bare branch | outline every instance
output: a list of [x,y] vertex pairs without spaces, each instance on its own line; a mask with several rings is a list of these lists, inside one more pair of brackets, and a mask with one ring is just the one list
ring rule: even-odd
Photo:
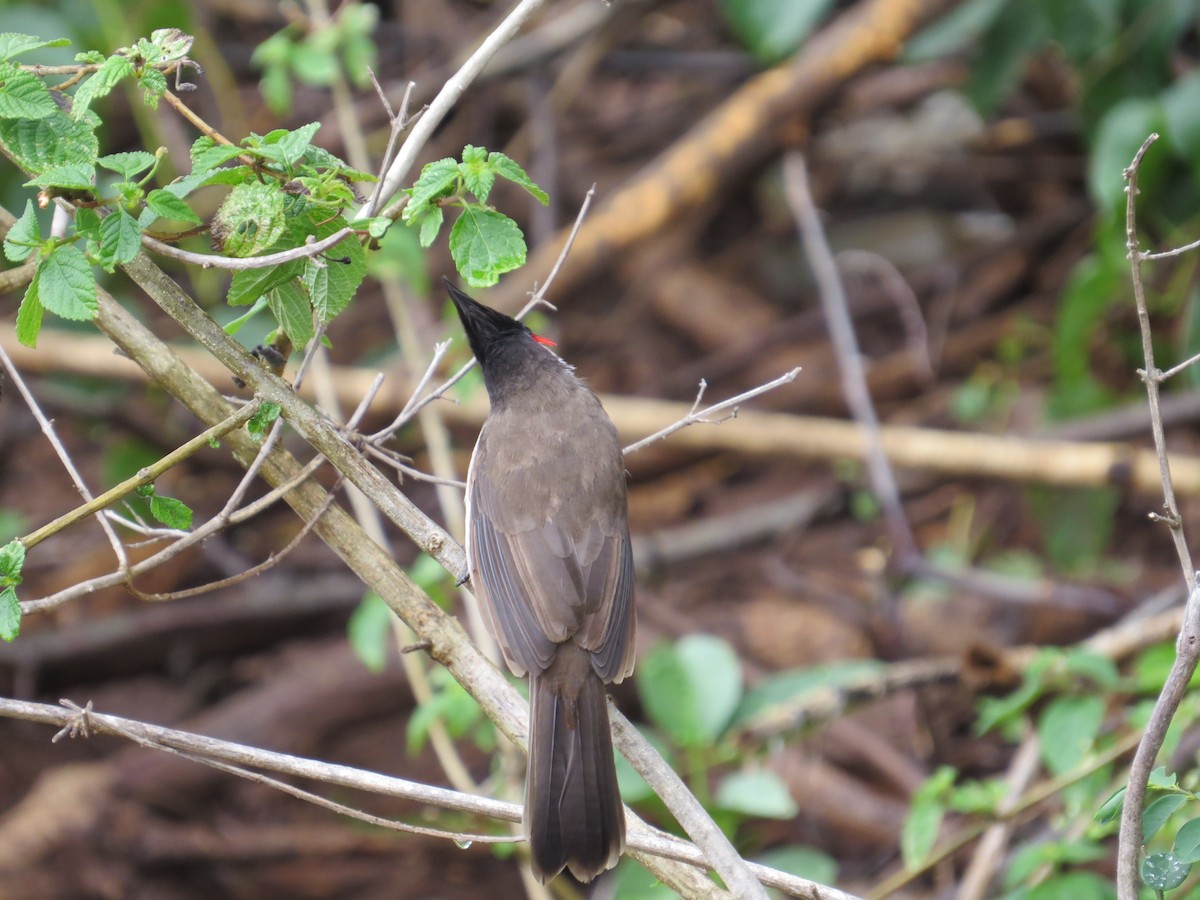
[[346,238],[356,234],[355,228],[345,227],[320,240],[311,240],[300,247],[255,257],[237,258],[213,254],[202,254],[183,250],[144,234],[142,240],[143,247],[157,254],[198,266],[205,269],[216,268],[235,271],[268,268],[296,260],[311,259],[336,245]]

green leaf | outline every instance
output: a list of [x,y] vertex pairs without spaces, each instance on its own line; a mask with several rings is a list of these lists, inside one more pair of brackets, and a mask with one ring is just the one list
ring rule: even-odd
[[52,116],[35,120],[22,119],[14,120],[0,119],[0,138],[15,158],[18,165],[35,175],[53,167],[71,163],[91,168],[98,153],[98,141],[94,132],[99,120],[92,115],[77,122],[64,113],[60,112]]
[[427,247],[431,246],[442,226],[444,218],[443,210],[438,207],[431,207],[421,220],[419,235],[420,246]]
[[152,109],[157,109],[159,100],[168,88],[166,77],[160,70],[153,68],[144,68],[137,82],[143,89],[143,102]]
[[1050,772],[1055,775],[1062,775],[1075,769],[1089,752],[1103,722],[1105,711],[1105,700],[1098,696],[1060,696],[1051,701],[1040,715],[1038,726],[1042,758]]
[[43,40],[39,37],[18,33],[0,33],[0,59],[8,60],[32,51],[45,48],[55,48],[69,46],[71,42],[66,38]]
[[901,57],[908,63],[931,62],[965,50],[976,42],[992,24],[1007,0],[966,0],[943,15],[909,41]]
[[150,499],[150,512],[154,518],[168,528],[179,530],[187,530],[191,528],[193,516],[192,510],[182,501],[171,497],[155,494]]
[[912,870],[920,866],[929,855],[935,845],[946,809],[940,799],[923,793],[920,789],[914,797],[909,813],[902,826],[901,839],[902,856],[906,869]]
[[127,58],[120,55],[114,55],[107,58],[97,71],[81,84],[74,96],[74,103],[71,114],[76,120],[82,118],[94,101],[107,95],[124,78],[134,74],[133,63]]
[[1195,160],[1200,154],[1200,71],[1192,71],[1178,79],[1165,90],[1161,96],[1165,126],[1164,136],[1176,154],[1186,160]]
[[302,349],[315,337],[312,303],[306,288],[294,278],[276,286],[265,294],[268,304],[277,322],[296,349]]
[[1008,723],[1026,711],[1046,690],[1045,679],[1054,661],[1054,656],[1050,653],[1043,653],[1038,655],[1026,669],[1022,685],[1010,695],[999,698],[983,698],[979,705],[979,715],[975,724],[975,733],[981,735],[1000,725]]
[[816,692],[834,690],[876,674],[882,669],[882,664],[873,660],[856,660],[814,667],[786,670],[764,678],[748,690],[740,703],[733,720],[735,726],[760,718],[782,707],[790,708],[796,706],[804,695]]
[[485,204],[495,181],[495,172],[489,167],[486,149],[468,145],[463,149],[462,162],[458,167],[467,189],[476,196],[481,203]]
[[[306,260],[303,281],[308,290],[312,305],[322,323],[328,323],[348,305],[361,283],[366,273],[366,256],[362,245],[356,235],[351,234],[317,258]],[[313,233],[315,240],[321,240],[346,227],[347,223],[340,215],[317,226]]]
[[1092,872],[1080,871],[1071,871],[1051,877],[1022,895],[1008,898],[1008,900],[1041,900],[1116,900],[1116,892],[1110,882]]
[[1177,776],[1167,771],[1165,766],[1159,766],[1153,770],[1148,780],[1148,788],[1152,789],[1173,790],[1179,787]]
[[237,271],[233,276],[227,296],[227,302],[232,306],[249,305],[275,287],[299,276],[304,268],[304,260],[294,260],[280,265]]
[[798,813],[798,806],[782,779],[772,771],[764,769],[736,771],[724,778],[716,791],[715,802],[720,808],[759,818],[790,819]]
[[1138,149],[1151,132],[1163,130],[1164,110],[1157,100],[1142,98],[1128,98],[1117,103],[1106,112],[1094,131],[1088,161],[1088,178],[1089,192],[1101,212],[1123,211],[1125,206],[1125,184],[1123,173]]
[[730,27],[741,42],[763,63],[773,63],[794,52],[831,6],[830,0],[808,0],[804,3],[793,0],[721,0],[719,7]]
[[1158,891],[1172,890],[1182,884],[1191,869],[1191,864],[1186,862],[1169,852],[1151,853],[1142,863],[1141,874],[1143,882],[1152,889]]
[[1046,41],[1049,28],[1041,0],[1008,0],[982,39],[970,70],[970,81],[967,92],[974,105],[982,112],[989,113],[997,107],[1017,84],[1023,73],[1027,59]]
[[0,589],[0,640],[11,642],[16,639],[20,631],[21,609],[15,590],[10,587]]
[[95,173],[93,166],[88,163],[68,163],[47,168],[24,185],[26,186],[49,187],[72,190],[90,190],[94,187]]
[[41,79],[11,64],[4,62],[0,64],[0,118],[23,119],[41,119],[55,115],[60,111],[50,93]]
[[160,189],[151,190],[146,199],[146,207],[154,215],[148,222],[142,222],[143,226],[147,225],[156,218],[161,218],[172,221],[184,222],[195,225],[203,225],[203,220],[183,200],[168,191]]
[[101,167],[115,172],[121,175],[128,181],[133,181],[136,176],[154,166],[157,160],[154,154],[144,151],[134,151],[106,155],[98,158],[96,162]]
[[247,423],[246,427],[248,432],[254,440],[261,441],[274,421],[279,418],[281,411],[280,405],[272,402],[264,402],[259,409]]
[[514,221],[501,213],[474,206],[467,206],[451,229],[449,241],[451,253],[458,271],[472,287],[488,287],[497,283],[500,275],[524,265],[526,258],[526,246],[522,232]]
[[27,551],[21,541],[15,539],[0,547],[0,586],[6,587],[19,585],[22,581],[21,575]]
[[135,46],[135,51],[150,63],[175,61],[184,58],[192,47],[194,37],[177,28],[160,28],[153,31],[149,39],[140,39]]
[[819,884],[832,885],[837,881],[838,865],[836,860],[821,851],[805,846],[789,846],[772,850],[755,857],[755,862]]
[[1095,814],[1094,818],[1096,822],[1103,824],[1113,821],[1121,814],[1127,789],[1123,786],[1115,791],[1101,806]]
[[38,294],[38,279],[36,274],[27,288],[18,311],[16,322],[16,333],[19,342],[23,345],[31,348],[35,347],[42,323],[44,309]]
[[702,736],[713,742],[723,733],[742,696],[743,676],[741,665],[734,650],[726,641],[712,635],[694,634],[683,638],[676,644],[675,653],[691,684],[694,696],[703,701],[698,705],[697,714]]
[[103,219],[100,225],[100,236],[98,257],[101,265],[109,272],[113,272],[117,266],[131,261],[138,255],[141,245],[141,226],[122,207]]
[[653,649],[639,665],[636,678],[638,692],[648,717],[669,736],[676,745],[689,748],[704,746],[706,743],[698,709],[699,702],[685,668],[672,645],[664,643]]
[[1194,818],[1183,824],[1176,835],[1173,850],[1174,854],[1186,863],[1194,863],[1200,860],[1200,818]]
[[1167,794],[1157,798],[1146,807],[1143,817],[1142,829],[1143,833],[1143,842],[1149,842],[1167,822],[1170,818],[1188,799],[1186,795],[1180,794]]
[[312,138],[320,127],[320,122],[313,122],[291,131],[284,131],[277,141],[270,145],[260,148],[260,152],[269,159],[276,161],[291,169],[304,160],[306,153],[310,147]]
[[1064,658],[1068,672],[1088,678],[1100,689],[1109,690],[1116,687],[1120,676],[1115,663],[1109,657],[1082,647],[1076,647],[1067,651]]
[[87,207],[76,208],[75,219],[75,227],[77,235],[91,239],[98,244],[100,232],[101,219],[95,210]]
[[498,175],[522,187],[538,200],[543,205],[547,205],[549,201],[548,194],[532,181],[524,170],[513,160],[503,153],[497,152],[491,152],[488,158],[488,165]]
[[347,628],[349,642],[355,655],[370,672],[381,673],[386,667],[388,647],[392,640],[392,627],[393,615],[385,602],[374,591],[368,591],[350,617]]
[[26,245],[41,243],[40,228],[32,202],[27,200],[25,210],[5,235],[3,246],[5,256],[12,262],[23,262],[35,251],[36,247]]
[[287,226],[284,210],[285,195],[276,183],[249,182],[235,186],[226,197],[213,219],[212,236],[226,254],[236,257],[250,257],[272,246],[284,232]]
[[193,173],[201,173],[216,168],[243,153],[243,149],[237,146],[217,143],[214,139],[202,135],[193,144],[190,151]]
[[66,319],[80,321],[93,319],[98,311],[98,305],[95,280],[90,267],[81,250],[73,245],[65,245],[58,248],[39,262],[36,275],[38,283],[38,296],[45,308]]
[[459,176],[458,163],[450,157],[427,164],[409,192],[409,199],[402,213],[402,219],[407,222],[411,221],[420,213],[436,198],[449,195]]

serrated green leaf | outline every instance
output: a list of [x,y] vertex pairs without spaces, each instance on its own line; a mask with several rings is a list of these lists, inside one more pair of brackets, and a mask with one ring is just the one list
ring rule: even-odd
[[66,38],[43,40],[39,37],[18,33],[0,33],[0,59],[8,60],[32,51],[45,48],[53,48],[69,46],[71,41]]
[[315,336],[312,304],[306,288],[294,278],[281,283],[266,293],[266,300],[276,320],[296,349],[303,349]]
[[90,190],[94,187],[95,177],[95,169],[88,163],[68,163],[47,168],[24,185],[27,186],[76,190]]
[[1168,794],[1157,798],[1147,806],[1144,812],[1142,825],[1143,835],[1143,842],[1149,842],[1166,823],[1169,819],[1188,799],[1186,795],[1180,794]]
[[790,819],[798,813],[798,806],[782,779],[772,771],[764,769],[733,772],[722,780],[716,792],[715,801],[720,808],[755,817],[778,819]]
[[15,326],[18,341],[23,345],[31,348],[35,347],[42,323],[44,310],[38,294],[38,280],[36,273],[27,288],[18,311]]
[[419,233],[419,242],[422,247],[427,247],[431,246],[440,230],[444,220],[443,210],[437,206],[429,208],[427,214],[422,217]]
[[[306,261],[303,279],[313,306],[321,322],[328,323],[347,306],[364,278],[366,271],[366,259],[363,247],[356,235],[351,234],[316,259],[310,259]],[[340,216],[317,226],[313,233],[315,240],[321,240],[346,227],[345,219]]]
[[212,235],[226,254],[236,257],[248,257],[261,252],[272,246],[285,231],[287,224],[284,213],[285,196],[277,183],[251,182],[237,185],[230,191],[213,219]]
[[0,591],[0,640],[11,643],[19,634],[20,629],[21,611],[19,602],[14,588],[8,587]]
[[41,79],[4,61],[0,66],[0,118],[25,119],[40,119],[55,115],[59,110],[50,93]]
[[95,210],[87,207],[81,207],[76,210],[75,217],[75,228],[78,235],[86,237],[98,242],[101,219]]
[[26,550],[21,541],[15,539],[0,547],[0,586],[16,586],[22,582],[21,573],[26,557]]
[[292,169],[303,160],[309,148],[313,137],[320,126],[320,122],[313,122],[294,130],[285,132],[274,144],[268,147],[264,146],[260,150],[263,155]]
[[1060,696],[1051,701],[1039,716],[1038,729],[1042,758],[1050,772],[1055,775],[1062,775],[1078,766],[1091,748],[1103,722],[1105,710],[1104,698],[1096,696]]
[[499,152],[491,152],[488,158],[488,165],[496,174],[522,187],[539,201],[543,205],[547,205],[549,201],[548,194],[532,181],[524,169],[508,156]]
[[355,655],[370,672],[382,673],[386,666],[388,648],[392,640],[392,627],[393,615],[385,602],[374,591],[369,591],[352,613],[347,626],[349,643]]
[[35,244],[41,241],[40,228],[32,202],[27,200],[25,210],[5,235],[3,246],[5,256],[12,262],[21,262],[25,260],[35,251],[36,247],[26,246],[24,244]]
[[304,260],[294,260],[277,266],[237,271],[233,276],[227,296],[227,302],[232,306],[249,305],[273,288],[302,274],[304,267]]
[[450,157],[427,164],[409,192],[410,197],[402,213],[402,219],[407,222],[412,220],[425,209],[436,198],[449,195],[459,176],[458,163]]
[[1191,865],[1171,853],[1165,852],[1151,853],[1142,863],[1141,874],[1143,882],[1152,889],[1158,891],[1172,890],[1182,884],[1191,869]]
[[153,31],[149,39],[140,39],[135,47],[148,62],[168,62],[184,58],[191,48],[194,41],[194,37],[177,28],[161,28]]
[[742,696],[743,680],[742,668],[735,651],[726,641],[712,635],[694,634],[682,638],[676,645],[675,652],[693,687],[694,696],[703,700],[698,706],[697,715],[702,734],[711,744],[723,733]]
[[190,151],[193,172],[199,173],[214,169],[244,152],[242,148],[234,145],[219,144],[212,138],[202,135],[193,144]]
[[156,158],[154,154],[144,151],[134,151],[109,154],[98,158],[96,162],[98,166],[115,172],[121,175],[128,181],[133,181],[135,176],[147,170],[156,164]]
[[142,230],[137,221],[130,216],[124,209],[118,209],[103,219],[100,225],[99,249],[98,253],[99,261],[106,271],[113,272],[117,266],[132,261],[140,251]]
[[98,310],[95,278],[81,250],[72,244],[59,247],[39,262],[36,275],[38,286],[38,296],[45,308],[66,319],[80,321],[93,320]]
[[157,109],[159,100],[168,88],[166,77],[160,70],[153,68],[144,68],[139,78],[139,84],[143,89],[143,101],[151,109]]
[[145,201],[147,209],[157,218],[199,225],[203,224],[203,220],[181,199],[168,191],[160,189],[154,189],[148,194]]
[[150,498],[150,513],[159,522],[169,528],[179,530],[187,530],[191,528],[193,517],[193,512],[184,502],[176,498],[156,494]]
[[92,166],[98,151],[98,141],[94,132],[99,120],[93,114],[76,122],[63,112],[51,116],[35,120],[24,119],[12,120],[0,119],[0,137],[22,169],[36,175],[51,167],[72,164]]
[[467,145],[464,149],[459,169],[467,189],[476,196],[481,203],[486,203],[495,179],[495,173],[488,165],[487,151],[483,148]]
[[1193,818],[1182,825],[1176,835],[1173,850],[1174,854],[1186,863],[1194,863],[1200,860],[1200,818]]
[[261,441],[272,424],[281,415],[281,408],[279,404],[268,402],[264,402],[256,413],[246,424],[247,431],[254,440]]
[[94,50],[88,50],[76,53],[74,58],[75,62],[84,65],[98,65],[104,62],[106,57],[102,52]]
[[78,120],[86,113],[92,103],[108,94],[124,78],[134,74],[133,63],[127,58],[120,55],[114,55],[107,58],[93,74],[84,81],[76,91],[71,116]]
[[522,232],[514,221],[501,213],[474,206],[467,206],[452,228],[449,241],[451,253],[460,274],[474,287],[488,287],[497,283],[501,274],[520,267],[526,260],[526,246]]

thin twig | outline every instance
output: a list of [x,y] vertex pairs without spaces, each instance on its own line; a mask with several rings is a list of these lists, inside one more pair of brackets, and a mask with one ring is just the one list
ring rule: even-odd
[[[670,425],[624,448],[623,453],[628,456],[651,444],[694,424],[700,423],[719,424],[731,418],[736,418],[741,403],[786,384],[792,383],[802,369],[798,367],[771,381],[731,398],[700,410],[697,407],[707,385],[702,381],[696,400],[688,413]],[[716,421],[711,418],[714,414],[732,408],[730,415]]]
[[155,480],[172,467],[189,458],[212,441],[247,422],[260,409],[257,401],[246,405],[222,422],[206,430],[154,463],[140,470],[137,474],[85,504],[63,515],[20,539],[25,548],[29,549],[42,541],[115,502],[138,488]]
[[1117,887],[1120,900],[1136,900],[1139,892],[1139,860],[1142,843],[1142,817],[1148,780],[1172,718],[1200,659],[1200,591],[1176,501],[1159,404],[1160,372],[1155,368],[1152,333],[1141,274],[1142,253],[1139,249],[1136,226],[1137,181],[1141,162],[1159,135],[1151,133],[1142,144],[1124,174],[1126,185],[1126,240],[1145,365],[1141,372],[1146,388],[1151,417],[1151,427],[1160,468],[1165,516],[1154,516],[1168,525],[1189,591],[1183,625],[1177,641],[1177,655],[1131,764],[1119,831],[1117,862]]
[[296,260],[311,259],[357,233],[353,227],[345,227],[320,240],[311,240],[299,247],[260,256],[237,258],[214,254],[204,254],[183,250],[143,234],[142,243],[145,248],[157,254],[198,266],[204,269],[215,268],[235,271],[268,268]]
[[[121,737],[154,749],[176,751],[198,762],[226,764],[235,767],[260,769],[385,796],[391,796],[431,806],[511,822],[521,822],[521,806],[359,769],[261,749],[103,713],[65,701],[63,706],[0,698],[0,717],[37,722],[63,728],[81,737],[91,734],[106,734]],[[709,866],[702,853],[692,844],[644,825],[631,827],[627,842],[633,850],[701,867]],[[852,895],[760,865],[748,864],[760,883],[787,892],[790,896],[818,900],[856,900]]]
[[856,421],[864,430],[867,440],[867,467],[873,491],[883,507],[895,556],[902,569],[918,556],[918,547],[904,512],[899,492],[880,435],[880,425],[869,391],[862,359],[845,295],[845,290],[831,253],[808,186],[808,178],[803,156],[792,152],[784,160],[785,192],[799,231],[804,250],[819,287],[819,294],[838,364],[843,393]]

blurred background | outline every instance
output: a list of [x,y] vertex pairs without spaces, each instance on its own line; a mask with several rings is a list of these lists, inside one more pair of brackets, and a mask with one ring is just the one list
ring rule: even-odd
[[[545,208],[514,186],[498,186],[491,202],[521,222],[531,263],[479,298],[513,312],[548,272],[590,186],[597,194],[578,247],[533,323],[601,394],[691,404],[702,378],[715,402],[802,367],[796,381],[747,403],[769,435],[853,418],[785,187],[783,155],[800,150],[839,269],[881,423],[1019,439],[1035,461],[1046,439],[1120,443],[1129,453],[1093,480],[981,470],[943,460],[936,430],[896,476],[912,544],[896,534],[853,440],[739,437],[739,421],[697,426],[628,457],[639,572],[639,674],[613,694],[673,760],[745,854],[867,896],[1111,898],[1115,826],[1094,813],[1123,781],[1131,737],[1161,685],[1173,648],[1156,615],[1183,602],[1183,578],[1166,529],[1146,519],[1163,501],[1155,481],[1131,477],[1135,451],[1152,448],[1126,250],[1123,170],[1151,131],[1162,134],[1141,168],[1141,246],[1162,250],[1200,238],[1200,13],[1192,0],[926,1],[920,23],[900,24],[886,3],[770,0],[570,0],[548,5],[470,88],[421,154],[420,165],[480,145],[513,157],[552,198]],[[429,672],[432,696],[416,704],[376,601],[315,536],[257,578],[199,597],[150,604],[111,588],[24,620],[19,640],[0,647],[0,694],[26,699],[92,701],[102,711],[443,785],[448,781],[426,740],[431,719],[442,716],[473,780],[510,797],[521,766],[494,756],[496,736],[442,671]],[[510,897],[525,890],[507,854],[362,826],[256,785],[109,738],[51,744],[44,726],[0,720],[0,895],[15,897]],[[72,40],[21,61],[66,65],[79,50],[113,51],[160,27],[194,34],[195,90],[180,95],[196,113],[230,139],[320,121],[314,143],[371,172],[387,146],[388,118],[365,73],[372,68],[395,108],[411,79],[416,112],[508,10],[508,3],[464,0],[377,3],[69,0],[0,6],[0,30]],[[385,237],[356,300],[329,328],[332,395],[357,372],[418,377],[439,341],[454,338],[445,371],[470,357],[436,281],[453,270],[444,239],[425,252],[400,222]],[[93,490],[113,485],[196,434],[197,422],[162,390],[117,376],[80,375],[68,348],[25,368],[31,386]],[[0,545],[77,506],[78,497],[17,393],[6,386],[0,408]],[[287,545],[303,524],[276,506],[138,579],[142,592],[167,594],[239,573]],[[1196,251],[1145,267],[1157,365],[1165,369],[1200,352]],[[101,152],[168,148],[163,180],[184,173],[196,129],[171,109],[149,110],[132,85],[101,100]],[[80,525],[30,553],[20,598],[35,599],[113,570],[112,551],[98,527]],[[1191,367],[1164,385],[1164,412],[1185,528],[1198,528],[1198,369]],[[242,476],[227,454],[211,450],[168,473],[157,487],[210,518]],[[395,531],[390,548],[437,600],[459,610],[454,582]],[[228,274],[163,264],[222,323]],[[378,813],[478,831],[489,824],[359,795],[335,797]],[[1163,762],[1184,776],[1194,765],[1196,703],[1186,699]],[[164,339],[180,331],[122,276],[101,282]],[[455,477],[464,477],[479,417],[451,411],[446,443]],[[629,861],[594,896],[671,896]],[[999,812],[1009,817],[997,851],[936,849],[980,830]],[[904,45],[895,59],[873,58],[843,36],[852,24]],[[429,482],[406,480],[405,492],[451,530],[456,518]],[[20,172],[0,164],[0,203],[17,215],[32,194]],[[394,443],[429,472],[429,436],[414,423]],[[671,827],[663,809],[627,772],[628,799],[653,822]],[[385,388],[365,424],[382,428],[406,398]],[[20,292],[0,295],[0,332],[9,348]],[[1186,793],[1160,837],[1167,848],[1197,801]],[[96,330],[55,320],[46,328],[92,348]],[[275,326],[265,313],[237,333],[251,347]],[[221,203],[219,187],[192,198],[205,218]],[[469,378],[456,396],[477,410],[483,386]],[[398,350],[397,316],[414,343]],[[1173,897],[1200,895],[1191,876]],[[1115,626],[1125,643],[1093,640]]]

